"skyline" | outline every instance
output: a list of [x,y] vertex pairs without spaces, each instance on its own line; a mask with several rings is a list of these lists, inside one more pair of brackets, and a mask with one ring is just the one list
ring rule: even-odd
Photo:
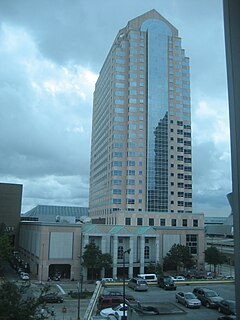
[[[63,1],[58,7],[52,2],[41,2],[24,0],[19,3],[12,1],[2,1],[0,5],[1,24],[0,37],[1,73],[0,80],[1,88],[0,99],[1,103],[0,120],[1,135],[0,154],[1,182],[23,184],[23,199],[22,212],[26,212],[38,204],[80,206],[88,206],[89,171],[92,105],[92,96],[96,79],[106,55],[119,29],[123,28],[128,21],[154,8],[178,29],[186,54],[190,59],[193,153],[193,212],[204,212],[208,215],[227,215],[231,212],[225,195],[231,191],[229,134],[226,73],[222,8],[222,2],[216,1],[199,3],[190,1],[148,1],[147,5],[144,1],[121,2],[119,6],[108,1],[103,1],[99,4],[92,0],[87,3]],[[107,34],[102,39],[101,34]]]

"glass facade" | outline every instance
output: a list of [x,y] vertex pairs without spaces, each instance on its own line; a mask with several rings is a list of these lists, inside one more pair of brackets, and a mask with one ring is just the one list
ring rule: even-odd
[[189,63],[181,44],[181,40],[176,29],[157,12],[153,10],[128,22],[126,27],[120,30],[101,70],[94,92],[91,155],[90,178],[90,194],[89,207],[91,216],[105,217],[108,223],[113,223],[112,213],[119,210],[134,211],[174,212],[192,212],[192,198],[191,124],[190,101]]

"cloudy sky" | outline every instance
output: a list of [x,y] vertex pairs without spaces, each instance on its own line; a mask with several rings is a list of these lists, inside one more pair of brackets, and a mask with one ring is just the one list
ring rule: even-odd
[[231,191],[231,180],[228,111],[222,1],[218,0],[100,0],[0,0],[0,182],[23,184],[23,195],[22,212],[24,213],[38,204],[75,206],[88,206],[89,168],[91,132],[92,98],[94,85],[101,67],[118,31],[130,20],[154,8],[178,29],[186,53],[190,58],[193,137],[193,161],[194,211],[214,216],[226,216],[231,212],[225,195]]

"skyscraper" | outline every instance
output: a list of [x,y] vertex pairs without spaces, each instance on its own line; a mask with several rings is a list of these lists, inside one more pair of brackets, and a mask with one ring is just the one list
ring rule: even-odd
[[101,70],[95,88],[93,106],[90,176],[90,192],[89,209],[91,218],[105,218],[107,223],[114,223],[113,216],[117,211],[180,213],[192,213],[192,170],[191,137],[190,92],[189,60],[186,56],[176,29],[154,9],[128,22],[127,26],[119,31]]

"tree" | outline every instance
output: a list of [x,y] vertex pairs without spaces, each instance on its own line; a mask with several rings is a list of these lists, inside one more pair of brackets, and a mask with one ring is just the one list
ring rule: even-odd
[[27,320],[34,319],[35,314],[41,303],[39,298],[34,298],[32,294],[29,290],[29,287],[25,286],[17,286],[15,283],[4,280],[0,287],[0,320],[16,320],[14,319],[23,320]]
[[106,254],[101,254],[101,268],[104,268],[106,271],[110,269],[112,264],[112,256],[108,253],[104,253]]
[[96,244],[92,241],[84,247],[85,251],[82,257],[83,261],[83,265],[87,268],[91,269],[91,277],[93,281],[94,275],[94,270],[96,271],[100,271],[103,269],[101,268],[109,269],[111,266],[112,262],[112,258],[110,254],[102,254],[102,252]]
[[162,266],[159,262],[155,263],[157,264],[151,263],[147,266],[147,273],[155,273],[157,275],[162,275],[163,271],[162,270],[163,267]]
[[164,270],[174,270],[177,272],[182,268],[188,269],[193,267],[195,264],[193,255],[189,252],[189,248],[186,246],[178,244],[174,244],[165,257],[164,260],[163,266]]
[[10,258],[13,250],[13,247],[10,240],[10,236],[8,231],[7,230],[6,225],[2,223],[0,226],[0,263],[3,261],[9,261]]
[[216,269],[217,265],[220,265],[227,261],[227,257],[218,250],[215,246],[211,246],[204,251],[205,255],[205,262],[209,264],[210,266],[213,265],[214,267],[214,273],[216,273]]

